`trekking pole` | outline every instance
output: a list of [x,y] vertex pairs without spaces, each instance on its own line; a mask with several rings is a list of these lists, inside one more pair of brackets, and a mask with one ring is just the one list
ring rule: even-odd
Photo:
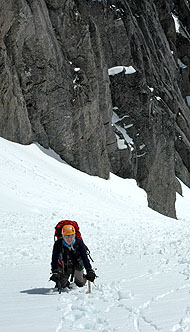
[[88,292],[89,294],[92,293],[91,283],[89,279],[88,281]]

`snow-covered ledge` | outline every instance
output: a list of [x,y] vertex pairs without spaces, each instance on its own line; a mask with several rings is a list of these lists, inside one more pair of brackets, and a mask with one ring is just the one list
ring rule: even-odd
[[133,66],[125,67],[127,66],[117,66],[115,67],[109,68],[108,71],[109,76],[113,76],[118,74],[124,71],[125,73],[125,74],[129,75],[127,74],[132,74],[136,72],[136,71]]

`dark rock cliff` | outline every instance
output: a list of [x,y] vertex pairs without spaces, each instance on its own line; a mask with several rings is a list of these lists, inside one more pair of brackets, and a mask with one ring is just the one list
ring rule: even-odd
[[135,178],[139,186],[146,190],[149,206],[159,212],[175,218],[175,203],[176,191],[180,191],[176,176],[190,187],[190,8],[188,0],[143,0],[139,2],[130,0],[91,1],[87,0],[1,0],[0,7],[0,134],[4,138],[24,144],[29,144],[36,141],[46,148],[50,147],[71,165],[91,175],[96,175],[108,179],[110,171],[124,178]]

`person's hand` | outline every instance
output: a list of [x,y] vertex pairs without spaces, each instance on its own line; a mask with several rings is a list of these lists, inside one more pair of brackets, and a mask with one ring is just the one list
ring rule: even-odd
[[60,273],[58,269],[56,269],[52,271],[52,276],[51,274],[50,280],[55,281],[53,282],[58,282],[60,279]]
[[63,276],[62,275],[60,279],[61,287],[64,288],[65,288],[69,286],[69,282],[68,279]]
[[62,272],[57,269],[56,269],[52,271],[52,276],[51,274],[50,280],[54,281],[56,283],[60,283],[61,287],[64,288],[68,286],[69,285],[68,278],[65,277],[62,273]]
[[96,276],[96,275],[93,269],[89,269],[87,272],[86,279],[92,282],[95,280]]

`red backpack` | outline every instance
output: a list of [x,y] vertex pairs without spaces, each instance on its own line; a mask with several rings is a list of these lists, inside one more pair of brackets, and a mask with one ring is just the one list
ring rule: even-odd
[[75,228],[76,232],[76,234],[77,238],[81,239],[83,241],[81,234],[79,230],[79,227],[76,221],[68,220],[61,220],[55,227],[55,232],[54,239],[56,240],[57,237],[57,240],[61,238],[62,238],[62,233],[61,235],[62,227],[65,225],[71,225]]

